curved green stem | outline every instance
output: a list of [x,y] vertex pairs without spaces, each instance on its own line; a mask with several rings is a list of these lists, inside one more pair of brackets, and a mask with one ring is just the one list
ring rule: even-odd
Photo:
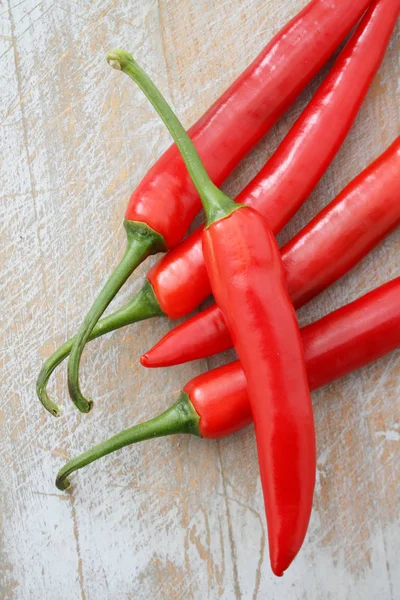
[[67,489],[70,484],[68,478],[71,473],[97,460],[126,446],[148,439],[174,434],[190,433],[195,435],[200,436],[199,423],[200,417],[196,412],[186,393],[182,392],[178,401],[171,407],[160,415],[144,423],[136,425],[112,437],[108,440],[97,445],[75,458],[72,459],[61,468],[56,477],[56,485],[58,489],[63,490]]
[[148,256],[165,248],[165,243],[161,235],[156,232],[144,223],[125,221],[124,223],[127,234],[127,246],[124,256],[112,274],[100,293],[89,311],[76,336],[72,346],[68,364],[68,386],[71,399],[80,411],[85,413],[89,412],[92,406],[92,401],[85,398],[80,390],[79,379],[79,366],[84,347],[95,325],[114,297],[138,265]]
[[[128,325],[157,316],[164,316],[150,283],[147,279],[142,288],[127,304],[116,311],[100,320],[93,329],[88,338],[88,342],[108,333]],[[47,386],[50,376],[56,368],[69,354],[76,337],[76,335],[68,340],[53,353],[44,363],[37,380],[36,387],[37,396],[44,407],[49,413],[56,417],[60,415],[60,409],[58,405],[50,399],[47,393]]]
[[240,206],[215,186],[211,180],[188,134],[158,89],[148,76],[129,53],[120,49],[108,52],[107,60],[112,67],[125,73],[138,85],[151,103],[167,127],[181,154],[193,182],[200,196],[206,215],[207,226],[220,219],[225,218]]

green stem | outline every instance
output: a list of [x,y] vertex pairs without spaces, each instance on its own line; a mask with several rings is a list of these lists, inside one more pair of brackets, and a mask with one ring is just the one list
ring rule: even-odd
[[115,451],[132,444],[149,439],[174,434],[179,434],[188,433],[200,436],[199,423],[200,417],[196,412],[186,393],[182,392],[178,401],[171,407],[160,415],[144,423],[136,425],[126,430],[95,446],[77,457],[72,459],[61,468],[56,477],[56,485],[58,489],[63,490],[67,489],[70,484],[68,478],[71,473]]
[[76,336],[72,346],[68,364],[68,385],[71,399],[80,411],[85,413],[89,412],[92,406],[92,402],[84,397],[79,387],[79,366],[84,347],[95,325],[114,297],[138,265],[148,256],[165,248],[165,243],[161,235],[157,233],[144,223],[125,221],[124,223],[127,234],[127,247],[123,257],[98,296],[83,322]]
[[207,226],[220,219],[225,218],[240,206],[215,186],[211,180],[190,138],[182,125],[156,86],[128,52],[118,49],[109,52],[106,59],[112,67],[125,73],[139,86],[153,106],[167,127],[181,154],[193,182],[200,196],[206,215]]
[[[116,311],[100,320],[93,329],[90,334],[87,341],[91,341],[101,336],[130,324],[145,320],[155,316],[164,316],[150,283],[147,279],[142,288],[127,304]],[[58,405],[50,399],[47,393],[47,385],[50,377],[56,368],[69,354],[76,337],[76,335],[68,340],[53,353],[45,362],[38,377],[36,385],[37,396],[44,407],[49,413],[56,417],[60,415],[60,409]]]

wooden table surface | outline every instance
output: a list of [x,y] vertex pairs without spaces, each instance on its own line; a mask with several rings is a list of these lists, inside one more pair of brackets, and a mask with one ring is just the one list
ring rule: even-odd
[[[400,599],[400,417],[399,413],[400,357],[398,352],[313,394],[317,434],[318,466],[314,511],[304,548],[282,580],[271,576],[261,493],[252,427],[219,443],[181,436],[147,442],[122,451],[75,475],[70,493],[59,492],[54,485],[55,474],[64,461],[105,438],[166,408],[187,380],[223,359],[205,361],[149,373],[138,365],[138,356],[173,325],[160,318],[130,327],[91,344],[85,353],[82,383],[96,403],[89,416],[81,416],[68,401],[64,365],[49,388],[64,407],[63,417],[55,421],[42,410],[35,396],[35,380],[42,362],[66,337],[73,334],[123,250],[125,241],[122,220],[129,193],[170,142],[168,133],[135,85],[108,67],[104,53],[117,45],[131,51],[154,77],[187,126],[203,113],[284,23],[306,4],[306,0],[201,0],[112,0],[55,2],[51,0],[1,0],[0,5],[0,141],[2,305],[2,347],[3,387],[1,404],[0,595],[5,600],[202,599]],[[320,185],[280,237],[286,241],[399,134],[399,28],[349,136]],[[301,324],[312,321],[399,274],[400,237],[397,231],[347,276],[298,313]],[[320,75],[229,180],[224,188],[233,195],[251,178],[277,146],[321,80]],[[115,303],[119,305],[139,288],[152,259],[140,268]]]

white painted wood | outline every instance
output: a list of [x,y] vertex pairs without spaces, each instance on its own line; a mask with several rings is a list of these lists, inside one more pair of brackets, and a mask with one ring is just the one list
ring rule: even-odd
[[[306,545],[288,573],[278,581],[270,572],[253,434],[251,429],[217,443],[181,436],[149,442],[109,457],[76,475],[71,493],[60,493],[54,486],[55,474],[64,461],[104,438],[167,407],[187,380],[208,367],[206,362],[148,373],[137,364],[139,354],[172,326],[161,319],[131,327],[90,345],[85,353],[84,386],[97,401],[91,415],[81,417],[68,402],[64,368],[60,369],[51,390],[64,404],[64,416],[57,421],[46,415],[35,398],[34,382],[43,359],[76,328],[125,246],[121,221],[129,193],[169,142],[168,134],[134,84],[118,76],[104,63],[106,50],[118,46],[132,50],[153,76],[189,126],[241,71],[279,27],[303,6],[306,0],[242,0],[169,2],[165,0],[39,2],[31,0],[0,1],[0,144],[1,220],[2,380],[0,466],[0,597],[6,599],[168,599],[263,598],[285,600],[400,598],[399,457],[399,353],[314,394],[318,444],[318,482],[314,511]],[[347,141],[314,194],[281,236],[283,241],[300,228],[399,133],[398,85],[400,36],[397,30],[383,65]],[[300,312],[301,323],[313,320],[400,273],[400,237],[396,232],[355,270]],[[318,78],[225,185],[234,195],[272,152],[317,85]],[[147,263],[121,294],[120,304],[139,288]]]

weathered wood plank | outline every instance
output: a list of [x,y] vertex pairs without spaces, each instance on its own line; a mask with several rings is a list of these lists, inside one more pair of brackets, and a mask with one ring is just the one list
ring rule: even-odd
[[[93,343],[86,351],[82,382],[97,402],[92,414],[81,418],[68,402],[64,368],[50,389],[65,405],[64,416],[56,421],[44,414],[36,400],[33,384],[42,360],[75,329],[122,252],[125,243],[121,222],[128,195],[170,140],[166,130],[135,86],[109,69],[104,60],[105,51],[119,45],[132,51],[150,72],[189,126],[241,71],[285,21],[305,4],[305,0],[279,1],[243,0],[188,2],[102,0],[95,3],[9,0],[0,2],[0,152],[5,159],[0,163],[2,235],[1,239],[3,322],[1,333],[4,382],[0,415],[3,431],[0,455],[2,482],[0,529],[0,596],[6,599],[183,598],[358,598],[400,598],[398,509],[400,496],[398,415],[399,365],[398,353],[315,394],[319,457],[315,508],[307,543],[289,573],[279,582],[270,575],[262,504],[252,429],[218,443],[180,437],[149,442],[115,455],[75,476],[72,494],[59,493],[52,483],[58,468],[68,458],[126,426],[156,414],[169,405],[187,379],[206,368],[206,362],[152,372],[141,369],[136,358],[171,326],[161,319],[138,325]],[[347,141],[314,194],[280,237],[283,241],[296,231],[399,133],[398,81],[400,36],[397,31],[381,70]],[[348,276],[300,312],[301,323],[310,321],[399,274],[400,235],[394,234]],[[225,188],[234,195],[272,152],[317,85],[319,78],[228,181]],[[143,266],[121,295],[120,304],[138,289],[148,265]]]

